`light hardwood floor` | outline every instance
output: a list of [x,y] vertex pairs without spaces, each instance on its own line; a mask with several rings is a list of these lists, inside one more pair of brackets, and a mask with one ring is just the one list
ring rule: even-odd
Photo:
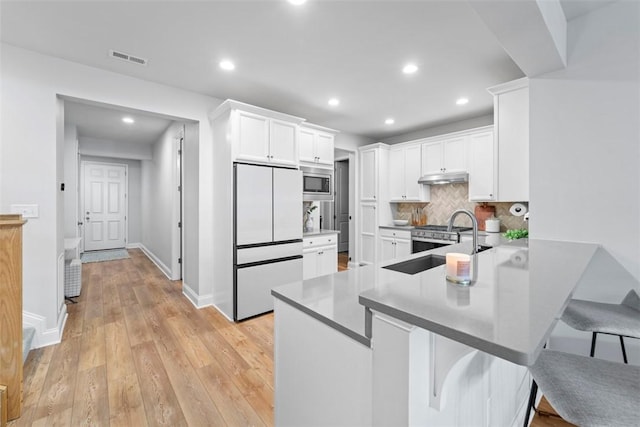
[[[268,314],[236,324],[229,322],[213,308],[196,309],[181,293],[181,282],[171,282],[138,250],[130,250],[131,259],[83,264],[83,288],[77,304],[67,304],[68,318],[61,344],[31,351],[24,368],[24,408],[22,417],[8,424],[12,426],[75,426],[79,425],[114,426],[218,426],[273,425],[273,314]],[[559,426],[557,419],[537,416],[533,426]]]

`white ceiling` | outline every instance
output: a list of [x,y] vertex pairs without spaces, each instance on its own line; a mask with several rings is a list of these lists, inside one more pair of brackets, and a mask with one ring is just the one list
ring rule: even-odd
[[[490,113],[493,99],[486,91],[487,87],[524,76],[468,4],[463,1],[346,1],[312,0],[297,8],[284,0],[236,1],[166,2],[153,1],[119,2],[112,1],[66,2],[0,2],[0,40],[10,44],[92,66],[224,99],[230,98],[306,118],[310,122],[379,140],[403,133]],[[94,130],[103,136],[88,135],[90,119],[99,113],[74,111],[70,117],[86,121],[79,129],[81,135],[108,139],[108,127]],[[108,58],[109,48],[149,59],[148,66],[140,66]],[[571,14],[579,16],[600,3],[564,0]],[[226,73],[217,66],[222,58],[232,58],[236,64],[236,71]],[[415,75],[402,75],[401,67],[411,60],[421,68]],[[339,107],[330,107],[326,100],[335,96],[341,100]],[[454,102],[461,96],[470,98],[466,106],[457,106]],[[387,117],[395,117],[395,124],[389,127],[383,123]]]
[[[152,144],[158,141],[164,131],[168,128],[173,120],[153,114],[140,111],[90,103],[81,102],[65,99],[65,122],[76,125],[79,137],[87,137],[116,142],[142,144]],[[122,120],[125,116],[134,120],[134,124],[126,124]]]

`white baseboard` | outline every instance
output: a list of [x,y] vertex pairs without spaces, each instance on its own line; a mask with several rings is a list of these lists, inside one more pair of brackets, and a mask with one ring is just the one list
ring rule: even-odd
[[151,251],[143,244],[139,243],[137,247],[142,250],[145,255],[162,271],[169,280],[174,280],[171,276],[171,270]]
[[192,289],[185,283],[183,281],[183,294],[195,307],[199,309],[204,307],[213,306],[213,295],[206,295],[200,296]]
[[141,247],[141,243],[130,243],[126,245],[127,250],[128,249],[140,249]]
[[64,304],[55,328],[46,329],[46,318],[36,314],[25,311],[23,311],[23,327],[32,327],[35,329],[35,333],[31,348],[39,348],[60,343],[61,342],[64,329],[68,315],[66,308]]

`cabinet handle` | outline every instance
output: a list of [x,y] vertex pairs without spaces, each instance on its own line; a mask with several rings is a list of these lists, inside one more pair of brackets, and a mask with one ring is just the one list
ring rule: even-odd
[[323,252],[318,252],[318,255],[321,255],[325,252],[321,251]]

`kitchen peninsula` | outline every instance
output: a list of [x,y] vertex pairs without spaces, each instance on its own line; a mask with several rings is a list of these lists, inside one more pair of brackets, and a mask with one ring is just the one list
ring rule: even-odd
[[[477,255],[475,265],[476,280],[472,286],[464,287],[446,281],[444,264],[412,275],[383,268],[394,262],[378,263],[310,280],[288,284],[271,290],[275,300],[275,420],[277,425],[512,425],[522,424],[530,382],[527,368],[537,357],[576,286],[585,278],[588,265],[600,246],[593,244],[523,239],[495,247]],[[442,255],[448,252],[471,252],[471,243],[466,242],[411,255],[405,259],[417,259],[429,254]]]

